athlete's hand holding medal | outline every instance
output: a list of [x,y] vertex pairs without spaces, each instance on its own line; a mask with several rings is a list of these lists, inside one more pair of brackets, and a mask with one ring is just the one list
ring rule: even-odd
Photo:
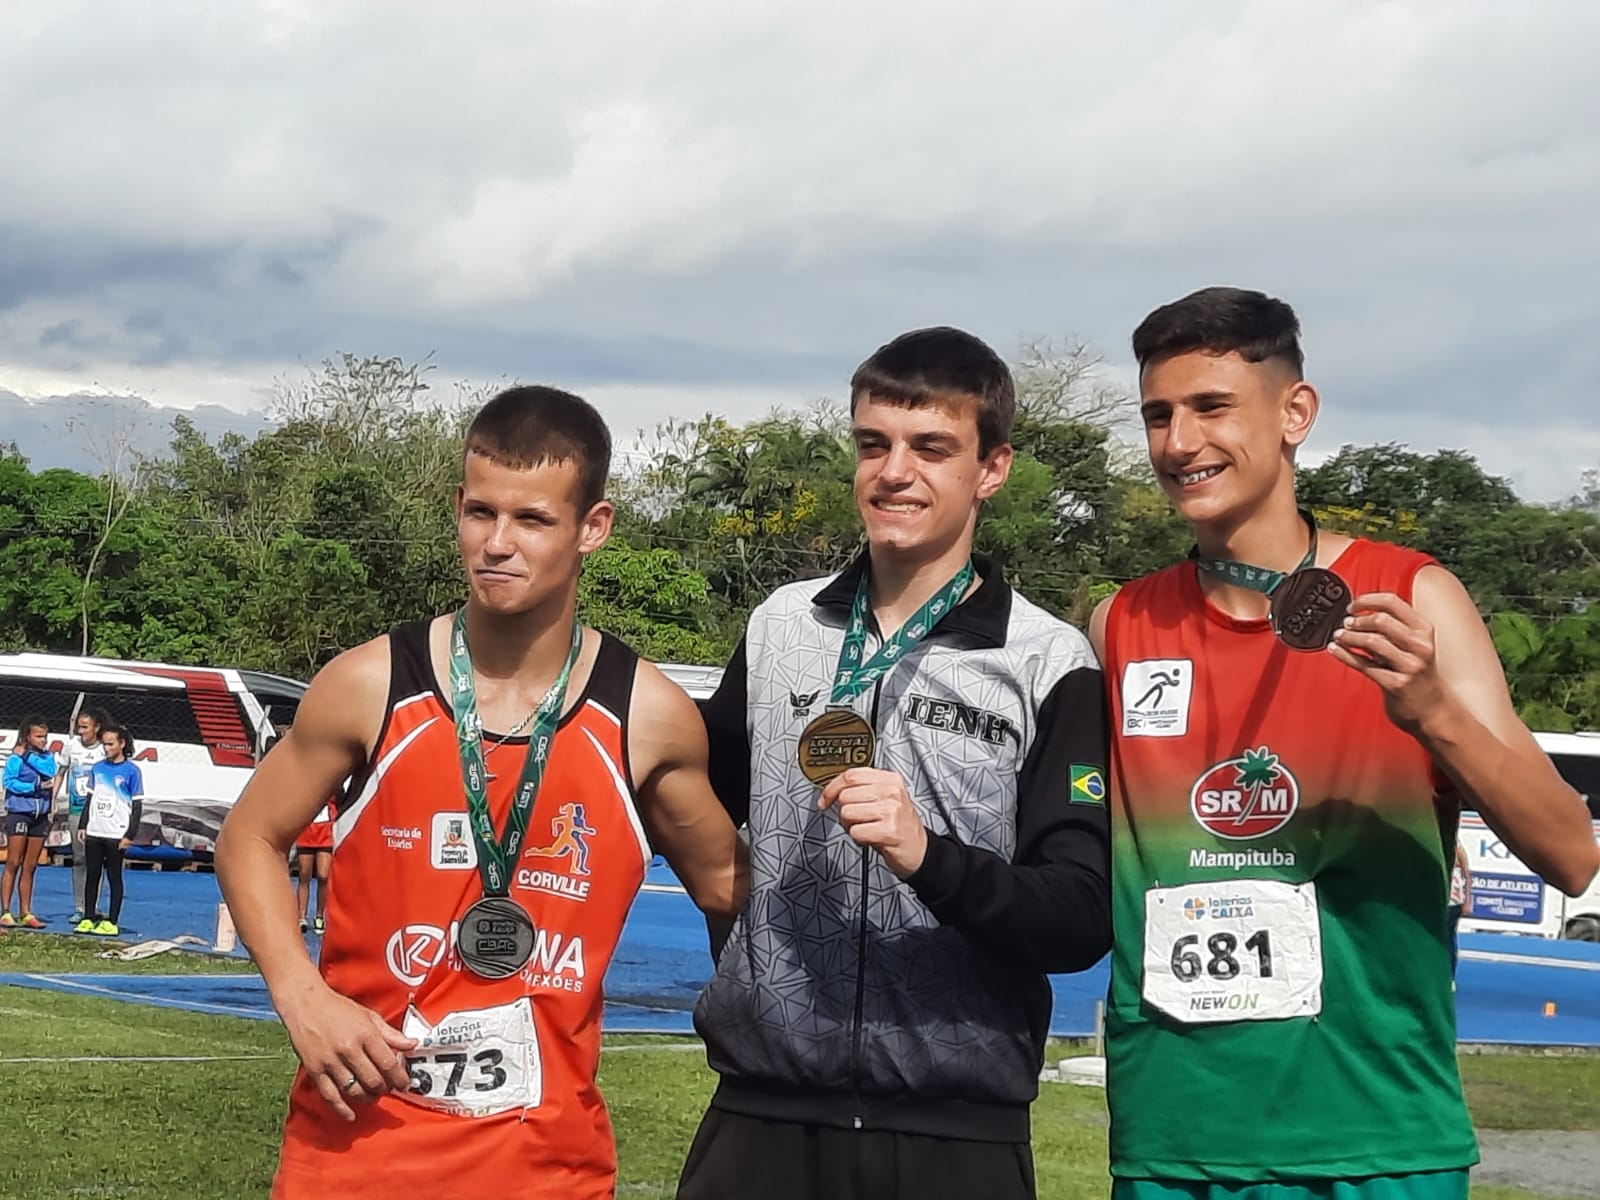
[[821,808],[835,807],[841,825],[857,844],[876,850],[899,879],[906,879],[921,866],[926,853],[928,833],[921,817],[912,803],[905,781],[897,772],[868,767],[850,769],[832,778],[823,789],[819,802]]
[[872,767],[877,737],[871,725],[848,705],[851,700],[872,688],[962,600],[976,576],[970,561],[867,660],[863,663],[869,595],[868,579],[864,571],[851,610],[828,709],[803,730],[796,750],[800,769],[806,779],[823,786],[818,807],[836,810],[841,824],[855,843],[876,850],[896,877],[907,878],[921,866],[927,847],[927,830],[910,797],[906,784],[899,773]]
[[1335,658],[1366,676],[1383,689],[1386,714],[1398,728],[1416,734],[1427,716],[1441,712],[1449,696],[1437,670],[1435,628],[1415,607],[1392,593],[1370,593],[1355,598],[1351,606],[1354,611],[1334,634],[1329,651]]
[[1436,669],[1434,626],[1413,606],[1393,593],[1370,593],[1352,597],[1349,586],[1333,571],[1315,566],[1318,530],[1310,513],[1302,513],[1310,529],[1310,547],[1297,569],[1290,574],[1228,560],[1195,556],[1200,570],[1222,581],[1265,593],[1271,600],[1270,620],[1274,633],[1287,647],[1304,651],[1326,650],[1339,661],[1369,678],[1383,690],[1387,715],[1400,728],[1415,733],[1426,715],[1437,710],[1447,695]]

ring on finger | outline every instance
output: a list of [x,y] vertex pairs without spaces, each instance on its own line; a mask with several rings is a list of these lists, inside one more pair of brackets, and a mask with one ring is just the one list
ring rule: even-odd
[[350,1091],[360,1086],[359,1080],[355,1076],[351,1076],[342,1086],[341,1091]]

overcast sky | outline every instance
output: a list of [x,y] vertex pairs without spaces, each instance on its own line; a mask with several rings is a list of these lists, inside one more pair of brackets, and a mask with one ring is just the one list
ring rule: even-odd
[[[736,419],[843,390],[853,365],[895,332],[932,322],[964,325],[1008,351],[1029,333],[1082,336],[1127,372],[1129,331],[1155,305],[1211,282],[1261,287],[1295,304],[1325,409],[1312,448],[1388,440],[1467,449],[1533,500],[1566,497],[1600,458],[1600,166],[1600,3],[1571,2],[1168,2],[782,3],[736,0],[427,3],[248,0],[140,3],[41,1],[0,7],[0,388],[34,400],[86,391],[134,394],[157,406],[259,408],[273,380],[337,351],[419,357],[433,350],[443,378],[549,380],[590,394],[622,435],[663,415],[718,411]],[[63,426],[70,404],[27,406],[40,431]]]

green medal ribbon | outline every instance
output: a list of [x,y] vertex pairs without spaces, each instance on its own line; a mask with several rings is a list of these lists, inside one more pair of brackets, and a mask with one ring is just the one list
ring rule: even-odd
[[528,751],[503,835],[497,839],[489,813],[487,794],[487,772],[482,743],[482,723],[477,713],[472,667],[466,639],[466,608],[455,615],[450,644],[450,675],[460,758],[468,805],[469,825],[477,848],[479,868],[486,896],[506,896],[509,892],[509,864],[517,858],[528,826],[530,815],[545,772],[550,746],[563,709],[568,682],[582,647],[582,625],[575,620],[570,651],[559,676],[540,702],[529,735]]
[[928,635],[941,619],[956,607],[972,583],[976,573],[969,559],[952,579],[921,607],[890,637],[886,639],[869,661],[862,663],[866,639],[866,620],[869,603],[867,573],[863,572],[849,617],[830,700],[832,706],[842,705],[872,687],[909,651]]
[[1197,548],[1191,551],[1189,557],[1195,561],[1199,570],[1223,582],[1253,590],[1268,596],[1273,595],[1290,575],[1312,566],[1315,562],[1317,551],[1317,528],[1312,513],[1300,510],[1310,530],[1310,543],[1307,553],[1292,573],[1252,565],[1232,560],[1201,556]]

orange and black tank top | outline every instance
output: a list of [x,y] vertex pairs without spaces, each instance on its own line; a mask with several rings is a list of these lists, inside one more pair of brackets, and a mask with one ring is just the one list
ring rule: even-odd
[[[587,683],[558,726],[521,855],[512,869],[511,897],[527,910],[537,931],[532,956],[522,971],[502,981],[479,978],[464,966],[454,948],[458,921],[483,892],[469,826],[452,710],[432,668],[426,619],[391,633],[391,682],[387,710],[375,751],[339,803],[321,971],[331,988],[370,1008],[422,1044],[408,1055],[412,1089],[359,1108],[353,1125],[339,1120],[302,1069],[294,1083],[274,1196],[385,1197],[419,1185],[433,1196],[611,1196],[616,1155],[608,1113],[595,1081],[600,1056],[603,978],[651,855],[633,792],[627,749],[627,721],[637,658],[622,642],[603,634]],[[502,831],[528,746],[526,737],[497,740],[491,732],[484,739],[494,829]]]

